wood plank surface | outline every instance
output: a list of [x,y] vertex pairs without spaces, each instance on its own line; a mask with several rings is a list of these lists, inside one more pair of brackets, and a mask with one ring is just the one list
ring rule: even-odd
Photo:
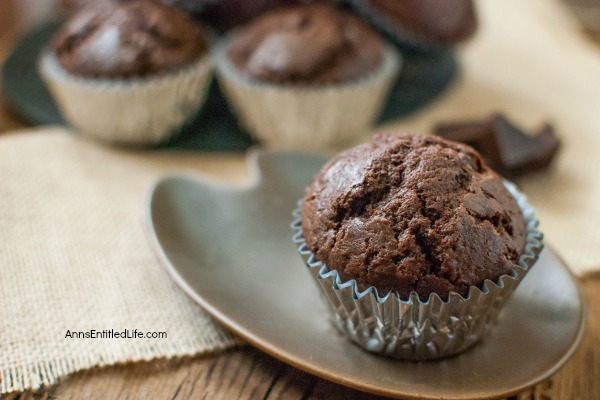
[[[80,372],[47,389],[36,392],[15,393],[2,396],[2,400],[66,400],[85,399],[96,400],[155,399],[159,400],[190,399],[238,399],[242,400],[261,399],[333,399],[381,399],[382,397],[368,395],[321,379],[293,368],[249,346],[212,356],[150,362],[117,366]],[[600,399],[600,273],[582,280],[582,286],[589,306],[588,323],[581,346],[563,368],[549,380],[526,392],[514,397],[520,400],[543,400]]]

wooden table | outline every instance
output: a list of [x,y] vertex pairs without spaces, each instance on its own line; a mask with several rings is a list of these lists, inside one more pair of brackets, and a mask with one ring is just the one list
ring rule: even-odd
[[[36,393],[8,394],[6,400],[93,399],[103,400],[112,399],[184,399],[188,398],[209,399],[374,399],[382,397],[372,396],[331,383],[293,368],[251,347],[247,346],[213,356],[152,362],[90,370],[75,374],[57,385]],[[582,284],[589,306],[588,326],[582,344],[570,361],[554,376],[531,390],[514,397],[522,400],[587,399],[600,399],[600,274],[583,280]]]
[[[170,360],[162,360],[83,371],[65,379],[57,385],[36,392],[12,393],[1,397],[7,400],[44,399],[180,399],[191,398],[284,399],[349,399],[378,398],[331,383],[293,368],[249,346],[210,356]],[[588,325],[581,345],[570,361],[554,376],[531,390],[514,397],[521,399],[600,399],[600,273],[582,279],[581,283],[589,305]],[[19,27],[18,19],[14,17],[13,2],[3,0],[0,4],[0,62],[18,38]],[[27,126],[7,106],[0,93],[0,132]]]

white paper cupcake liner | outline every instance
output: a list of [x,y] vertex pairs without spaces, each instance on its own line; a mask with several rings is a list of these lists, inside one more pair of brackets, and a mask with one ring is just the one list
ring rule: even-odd
[[254,137],[269,147],[295,149],[332,149],[351,144],[368,131],[380,112],[401,64],[400,55],[390,46],[386,47],[381,65],[376,71],[361,79],[346,83],[315,87],[294,85],[280,85],[260,82],[247,77],[240,73],[228,59],[227,52],[229,40],[225,39],[215,50],[215,57],[218,81],[242,124]]
[[527,222],[526,247],[510,274],[501,276],[496,283],[486,279],[481,288],[471,287],[466,298],[453,292],[445,302],[435,293],[429,296],[427,301],[420,300],[416,292],[412,292],[407,300],[401,300],[397,293],[391,292],[381,296],[373,286],[361,292],[355,280],[343,281],[335,270],[330,270],[307,248],[301,228],[300,207],[294,211],[295,220],[292,224],[295,243],[322,295],[334,326],[352,341],[367,351],[406,360],[427,360],[445,357],[464,351],[484,337],[492,328],[502,307],[532,266],[536,262],[543,247],[543,234],[537,229],[538,223],[534,215],[534,210],[527,202],[526,198],[512,183],[504,182],[507,188],[516,200]]
[[83,135],[109,142],[132,145],[150,145],[164,141],[170,137],[173,132],[198,111],[205,99],[212,74],[212,62],[210,56],[205,56],[198,62],[179,71],[155,77],[127,79],[98,79],[78,77],[67,72],[60,66],[52,52],[47,51],[42,54],[39,64],[39,70],[63,116],[71,126]]

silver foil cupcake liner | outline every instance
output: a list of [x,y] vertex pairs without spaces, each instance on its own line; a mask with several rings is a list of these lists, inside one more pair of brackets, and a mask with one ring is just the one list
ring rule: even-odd
[[335,270],[330,270],[307,248],[301,226],[300,206],[294,212],[294,221],[291,226],[295,234],[293,239],[323,297],[333,324],[344,335],[367,351],[401,359],[414,360],[427,360],[445,357],[464,351],[484,337],[493,328],[502,307],[538,258],[543,246],[543,234],[537,229],[538,221],[534,215],[534,210],[527,202],[526,196],[519,192],[513,184],[505,182],[506,187],[516,200],[527,222],[526,246],[523,253],[509,274],[501,276],[496,283],[487,279],[481,287],[471,287],[466,298],[453,292],[445,302],[435,293],[423,302],[416,292],[412,292],[407,300],[402,300],[397,293],[392,292],[382,295],[372,286],[361,292],[355,280],[343,281]]

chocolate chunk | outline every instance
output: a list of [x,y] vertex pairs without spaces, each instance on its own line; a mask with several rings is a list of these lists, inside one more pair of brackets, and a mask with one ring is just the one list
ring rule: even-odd
[[442,124],[438,125],[434,130],[435,134],[447,139],[467,144],[473,147],[481,153],[488,165],[501,174],[507,177],[515,177],[547,167],[554,157],[558,150],[560,142],[556,135],[552,125],[547,123],[534,135],[528,135],[513,124],[503,115],[498,114],[485,121],[476,121]]

